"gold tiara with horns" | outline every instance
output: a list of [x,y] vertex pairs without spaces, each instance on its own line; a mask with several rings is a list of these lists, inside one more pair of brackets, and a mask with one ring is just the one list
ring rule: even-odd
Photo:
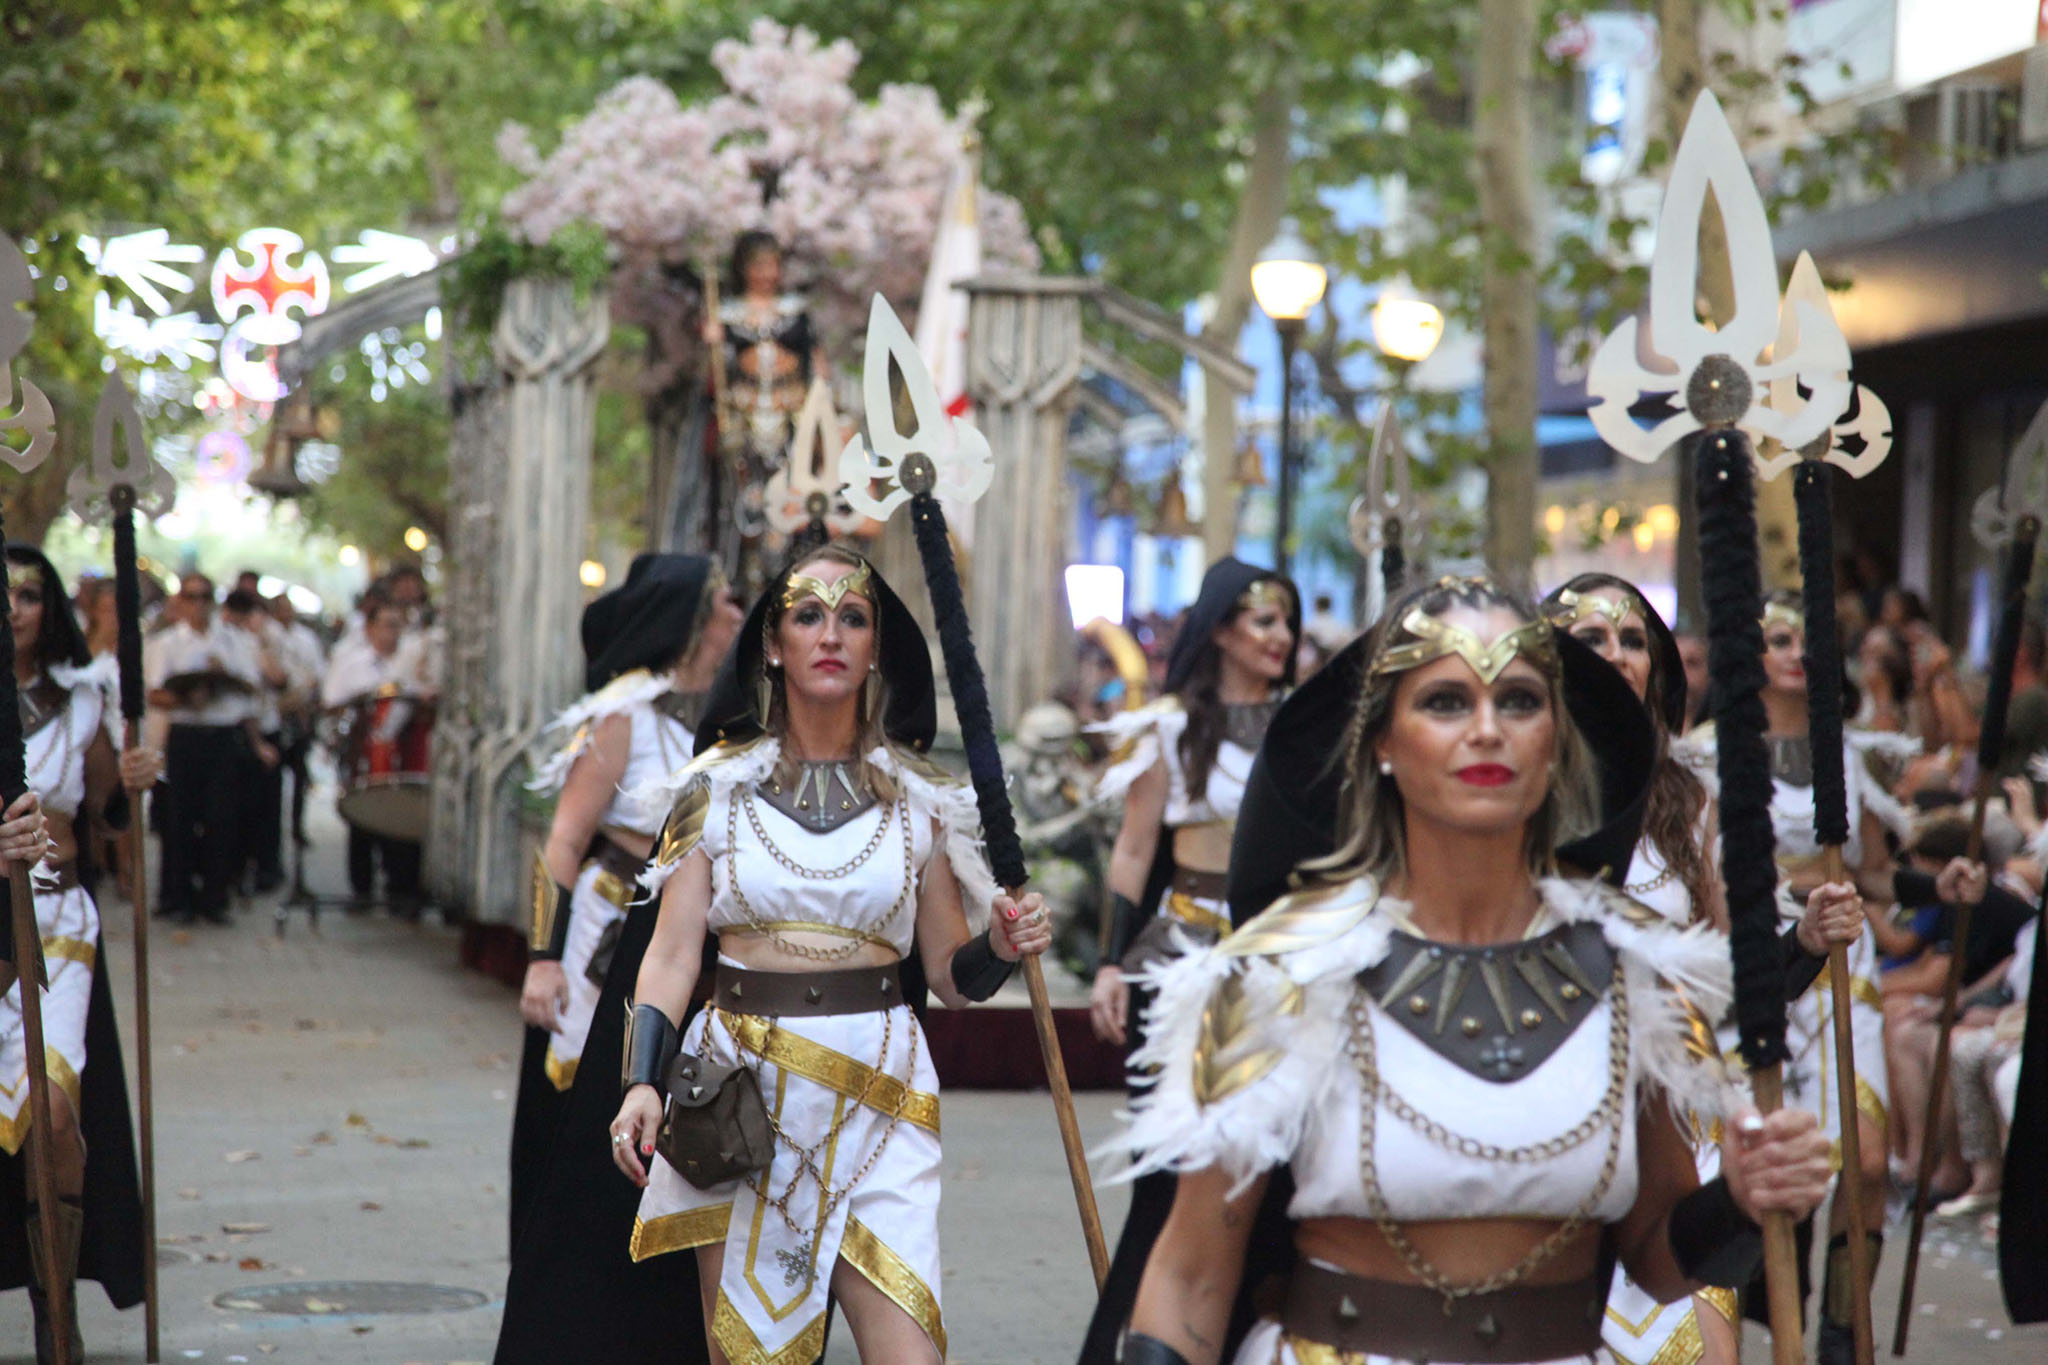
[[807,574],[792,575],[784,587],[781,602],[784,611],[791,609],[804,597],[813,596],[822,601],[828,610],[835,610],[845,596],[852,593],[870,597],[871,566],[862,563],[852,567],[848,573],[831,583]]
[[[1617,631],[1630,614],[1642,614],[1637,595],[1619,587],[1604,585],[1587,589],[1584,593],[1566,588],[1558,592],[1556,602],[1545,611],[1546,618],[1556,627],[1566,630],[1593,615],[1604,616]],[[1592,595],[1602,592],[1615,594],[1620,598]]]
[[1784,625],[1799,631],[1803,635],[1805,631],[1805,617],[1802,609],[1789,603],[1779,602],[1766,603],[1761,619],[1761,625],[1767,629],[1774,624]]
[[1551,677],[1557,675],[1560,667],[1550,622],[1540,619],[1525,622],[1484,643],[1468,629],[1439,620],[1417,605],[1402,618],[1401,628],[1416,638],[1382,649],[1371,666],[1370,676],[1379,677],[1408,671],[1454,654],[1462,658],[1489,687],[1517,657],[1526,657]]
[[1293,594],[1286,584],[1276,579],[1269,578],[1255,581],[1240,594],[1237,605],[1250,611],[1267,606],[1275,606],[1284,611],[1291,610],[1294,604]]

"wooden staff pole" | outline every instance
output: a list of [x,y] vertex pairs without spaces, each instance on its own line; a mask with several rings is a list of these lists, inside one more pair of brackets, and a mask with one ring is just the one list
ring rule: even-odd
[[[47,987],[31,878],[33,863],[11,861],[4,865],[9,887],[14,955],[20,997],[32,1132],[27,1152],[29,1179],[37,1203],[43,1284],[58,1365],[72,1365],[70,1348],[73,1305],[70,1284],[59,1261],[59,1203],[51,1138],[53,1121],[42,1019],[42,988]],[[9,806],[28,790],[15,671],[15,652],[11,622],[11,587],[4,554],[0,556],[0,599],[8,604],[9,623],[0,628],[0,803]],[[0,528],[0,544],[4,544],[4,528]]]
[[[1836,618],[1830,470],[1821,458],[1809,457],[1797,466],[1794,483],[1806,628],[1804,632],[1817,841],[1822,847],[1828,883],[1848,882],[1843,850],[1850,836],[1843,738],[1842,674]],[[1856,1365],[1871,1365],[1875,1353],[1869,1296],[1871,1272],[1867,1234],[1870,1224],[1864,1197],[1848,945],[1831,944],[1828,952],[1842,1169],[1837,1188],[1847,1212],[1851,1292],[1851,1323]],[[1825,455],[1832,433],[1817,443],[1818,455]]]
[[[134,955],[139,1156],[143,1228],[146,1361],[153,1365],[160,1360],[160,1303],[158,1290],[154,1156],[152,1033],[150,1008],[149,905],[144,812],[137,797],[122,838],[133,877]],[[144,705],[138,571],[133,516],[137,499],[132,485],[116,484],[108,496],[112,510],[118,631],[117,644],[125,747],[131,751],[141,742]]]

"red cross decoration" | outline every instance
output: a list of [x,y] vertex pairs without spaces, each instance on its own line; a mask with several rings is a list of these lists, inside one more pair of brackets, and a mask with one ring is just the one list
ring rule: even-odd
[[215,260],[211,280],[213,300],[220,320],[250,342],[273,346],[288,344],[300,335],[300,322],[290,315],[295,309],[302,319],[324,312],[331,296],[327,265],[319,253],[306,251],[303,240],[295,233],[279,228],[256,228],[243,233],[233,248],[224,249]]

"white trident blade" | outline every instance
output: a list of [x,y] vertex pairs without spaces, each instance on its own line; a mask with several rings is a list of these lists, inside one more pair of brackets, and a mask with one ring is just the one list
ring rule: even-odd
[[[1861,479],[1885,460],[1892,446],[1891,418],[1885,403],[1867,387],[1855,386],[1851,392],[1848,410],[1833,420],[1828,429],[1802,449],[1789,449],[1774,441],[1758,441],[1756,452],[1759,477],[1769,480],[1806,458],[1819,458]],[[1799,339],[1799,303],[1833,314],[1825,284],[1809,253],[1802,252],[1794,265],[1780,310],[1775,357],[1796,353]],[[1798,378],[1788,373],[1769,382],[1769,404],[1774,411],[1790,416],[1801,412],[1813,400],[1800,398]],[[1852,454],[1851,443],[1861,447]]]
[[[1399,517],[1404,541],[1417,511],[1411,495],[1409,457],[1392,401],[1383,401],[1368,454],[1365,492],[1352,503],[1347,523],[1353,548],[1362,556],[1371,556],[1386,547],[1386,519],[1390,516]],[[1391,503],[1387,496],[1387,475],[1390,466],[1393,472],[1394,492]]]
[[2010,541],[2016,522],[2028,513],[2048,522],[2048,404],[2042,405],[2010,455],[2002,482],[1984,491],[1975,502],[1971,521],[1973,534],[1986,549],[1995,550]]
[[813,380],[797,420],[795,434],[783,467],[770,477],[765,488],[765,514],[771,526],[788,536],[819,520],[833,536],[846,535],[860,525],[862,518],[848,507],[842,495],[843,484],[829,460],[831,443],[837,440],[839,422],[828,383],[820,375]]
[[[1820,436],[1847,404],[1849,353],[1830,311],[1796,300],[1801,345],[1765,364],[1759,358],[1774,339],[1779,309],[1777,274],[1764,207],[1725,116],[1711,91],[1701,91],[1679,145],[1658,223],[1651,273],[1647,349],[1635,318],[1626,319],[1601,343],[1591,363],[1586,387],[1593,401],[1589,414],[1603,439],[1627,457],[1650,463],[1684,436],[1709,427],[1739,426],[1758,440],[1770,439],[1795,450]],[[1715,331],[1696,316],[1699,224],[1711,189],[1724,226],[1734,291],[1735,315]],[[1773,378],[1796,375],[1813,396],[1805,408],[1793,416],[1775,412],[1766,401],[1766,387]],[[1645,430],[1629,414],[1628,407],[1647,397],[1673,395],[1683,410]],[[1646,369],[1638,353],[1645,348],[1667,369]]]
[[[33,318],[21,307],[33,303],[33,286],[26,262],[10,237],[0,232],[0,460],[25,474],[40,465],[55,445],[55,411],[43,393],[25,379],[20,382],[20,407],[11,413],[6,410],[15,402],[15,384],[10,365],[26,345],[33,330]],[[26,436],[26,445],[18,450],[14,445],[14,432]]]
[[95,410],[91,461],[76,467],[67,482],[66,491],[72,510],[87,522],[106,519],[115,487],[126,486],[133,491],[136,509],[151,518],[169,512],[175,493],[175,484],[168,472],[148,454],[145,431],[133,397],[118,373],[110,376],[103,388]]
[[[878,293],[872,301],[864,355],[863,391],[868,439],[856,434],[841,452],[837,468],[848,504],[865,516],[883,522],[921,488],[958,503],[973,503],[989,489],[995,472],[988,439],[966,420],[948,416],[939,400],[925,362],[888,302]],[[906,434],[897,428],[889,380],[891,358],[902,375],[915,426]]]

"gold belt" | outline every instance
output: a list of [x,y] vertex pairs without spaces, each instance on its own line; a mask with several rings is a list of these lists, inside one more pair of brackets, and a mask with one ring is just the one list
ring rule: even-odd
[[1177,920],[1193,927],[1211,930],[1220,935],[1226,935],[1231,932],[1232,926],[1227,916],[1212,911],[1184,892],[1174,891],[1167,896],[1165,906],[1166,912]]
[[718,1023],[724,1026],[742,1049],[787,1071],[817,1083],[885,1114],[899,1114],[901,1118],[937,1135],[940,1130],[939,1096],[910,1089],[908,1084],[762,1016],[736,1013],[713,1007]]
[[635,887],[609,870],[601,870],[591,886],[598,896],[621,910],[627,910],[634,899]]

